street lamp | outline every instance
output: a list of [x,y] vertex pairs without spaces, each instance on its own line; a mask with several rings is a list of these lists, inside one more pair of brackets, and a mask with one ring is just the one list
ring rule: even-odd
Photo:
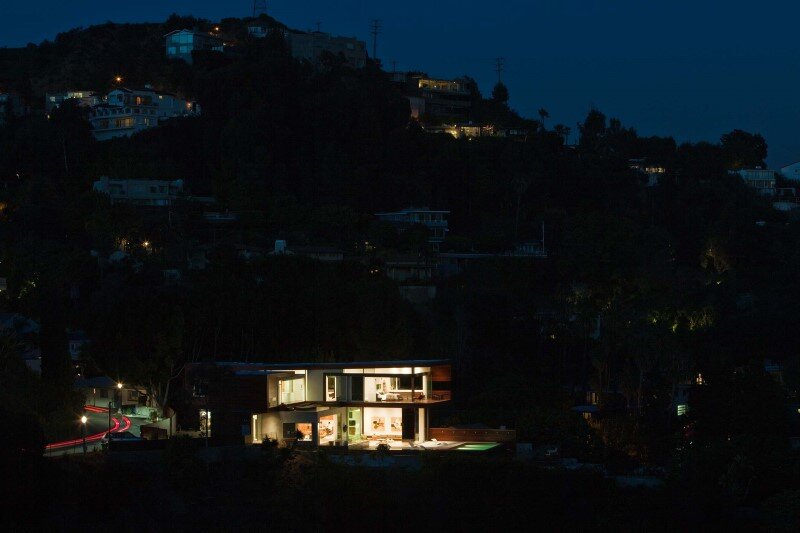
[[112,405],[117,404],[117,403],[121,404],[121,400],[116,399],[121,396],[119,391],[123,388],[123,382],[117,382],[117,390],[114,395],[113,399],[109,399],[108,410],[108,439],[110,444],[110,438],[111,430],[111,426],[112,428],[111,421],[112,417],[111,416],[111,411]]
[[86,425],[88,420],[86,416],[84,415],[83,415],[80,420],[81,421],[82,435],[82,446],[84,455],[85,455],[87,451],[86,438]]

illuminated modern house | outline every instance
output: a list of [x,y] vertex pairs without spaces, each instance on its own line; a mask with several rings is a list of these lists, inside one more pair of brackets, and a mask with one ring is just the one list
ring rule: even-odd
[[117,137],[128,137],[140,131],[158,126],[162,121],[171,118],[194,115],[199,113],[199,108],[195,103],[189,102],[170,93],[156,91],[149,86],[142,89],[135,90],[124,88],[116,89],[107,95],[104,103],[91,107],[89,119],[92,127],[92,132],[97,140],[102,141]]
[[472,107],[477,91],[474,82],[466,78],[458,78],[450,80],[432,78],[423,73],[411,72],[399,72],[391,74],[393,82],[399,85],[410,104],[411,117],[425,123],[467,123],[471,117]]
[[429,440],[429,410],[451,400],[451,364],[445,360],[414,360],[341,363],[288,363],[284,364],[200,363],[187,365],[184,391],[192,399],[183,411],[183,427],[195,425],[215,438],[230,441],[238,439],[256,443],[273,438],[282,443],[312,446],[351,446],[374,447],[380,442],[388,442],[394,446],[411,445]]

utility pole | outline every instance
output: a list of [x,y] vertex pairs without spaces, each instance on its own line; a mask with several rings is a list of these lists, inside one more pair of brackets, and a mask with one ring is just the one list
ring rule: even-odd
[[371,19],[370,24],[370,33],[373,39],[372,60],[377,60],[377,38],[380,33],[382,28],[380,19]]
[[498,79],[498,83],[502,83],[502,76],[504,69],[505,61],[505,57],[497,57],[495,60],[495,70],[497,74]]
[[390,63],[392,63],[392,72],[395,73],[396,73],[397,62],[398,61],[394,60]]
[[318,34],[321,30],[321,21],[317,21],[315,22],[316,26],[316,31]]
[[266,0],[253,0],[253,18],[257,18],[261,14],[266,14]]

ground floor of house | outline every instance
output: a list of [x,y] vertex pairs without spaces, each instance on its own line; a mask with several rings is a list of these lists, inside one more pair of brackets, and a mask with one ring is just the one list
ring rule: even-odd
[[382,406],[336,407],[315,406],[307,409],[279,410],[252,415],[252,442],[261,442],[267,439],[273,439],[279,442],[297,442],[320,446],[349,445],[359,443],[363,445],[375,444],[383,441],[392,442],[420,443],[429,439],[429,420],[427,408]]

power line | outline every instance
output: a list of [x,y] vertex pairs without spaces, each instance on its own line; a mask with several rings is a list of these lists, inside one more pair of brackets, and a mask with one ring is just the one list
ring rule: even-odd
[[382,27],[380,19],[371,19],[370,24],[370,33],[373,38],[373,43],[372,56],[373,60],[377,60],[377,38],[381,31]]

